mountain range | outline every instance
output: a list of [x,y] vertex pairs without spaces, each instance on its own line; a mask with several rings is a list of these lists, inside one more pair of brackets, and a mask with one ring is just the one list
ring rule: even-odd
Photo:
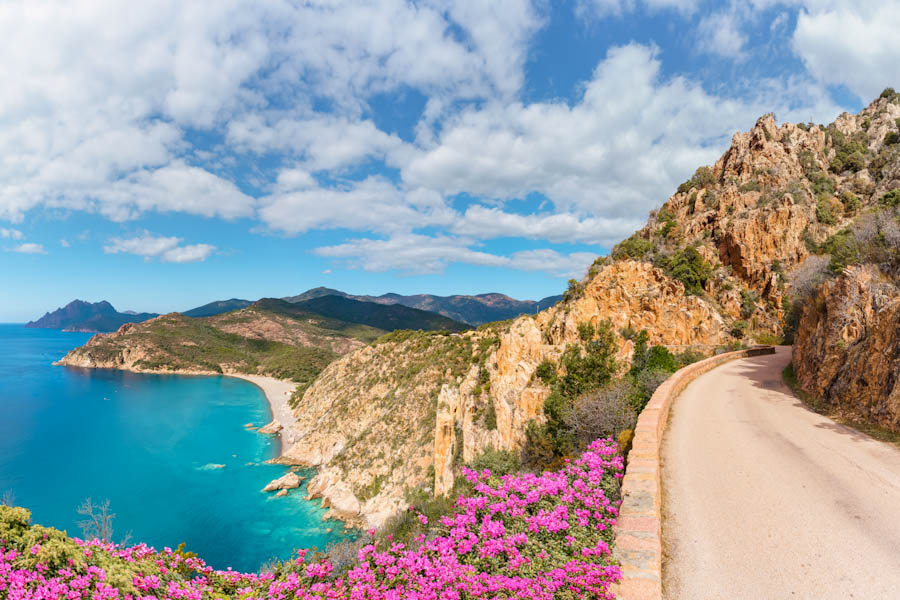
[[[521,301],[499,293],[491,293],[472,296],[463,295],[439,296],[424,294],[406,296],[390,293],[379,296],[353,295],[335,289],[317,287],[295,296],[281,298],[286,303],[302,305],[308,311],[340,319],[350,315],[357,319],[362,318],[359,314],[372,310],[371,304],[388,306],[395,305],[435,314],[432,318],[396,310],[377,312],[377,319],[384,319],[379,327],[386,330],[397,329],[396,323],[422,323],[416,329],[443,329],[459,332],[465,325],[476,326],[489,322],[509,319],[524,314],[533,314],[558,302],[563,296],[551,296],[538,301],[527,300]],[[25,325],[26,327],[100,333],[114,331],[126,323],[139,323],[160,315],[156,313],[119,312],[107,301],[92,303],[76,300]],[[249,307],[254,301],[233,298],[226,300],[219,300],[182,312],[184,316],[196,318],[210,317]],[[357,301],[356,303],[342,302],[336,298]],[[335,298],[328,301],[320,300],[326,297]]]
[[511,319],[524,314],[533,314],[552,306],[562,299],[561,295],[547,297],[538,301],[528,300],[517,300],[503,294],[493,293],[474,295],[462,295],[440,296],[425,294],[411,295],[407,296],[391,293],[378,296],[360,295],[353,295],[334,289],[323,287],[316,287],[296,296],[283,298],[289,302],[302,302],[325,296],[340,296],[366,302],[381,304],[396,304],[437,313],[449,318],[476,326],[489,322]]

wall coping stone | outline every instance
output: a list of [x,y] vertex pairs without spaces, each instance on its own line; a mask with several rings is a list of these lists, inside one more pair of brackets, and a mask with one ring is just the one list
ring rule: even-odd
[[615,555],[621,566],[623,577],[614,589],[618,600],[662,600],[662,549],[661,530],[662,514],[660,449],[672,402],[693,380],[715,368],[736,359],[775,353],[774,346],[759,346],[751,348],[720,354],[686,366],[676,372],[657,388],[638,419],[622,485],[622,500],[615,530]]

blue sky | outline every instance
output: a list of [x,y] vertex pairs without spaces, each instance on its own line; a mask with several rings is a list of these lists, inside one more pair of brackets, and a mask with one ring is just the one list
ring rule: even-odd
[[593,258],[630,233],[699,165],[715,162],[735,131],[748,129],[760,115],[772,111],[779,120],[828,122],[844,110],[857,111],[887,86],[900,87],[900,5],[886,2],[798,1],[704,2],[700,0],[441,1],[299,2],[260,0],[118,2],[114,1],[7,2],[0,5],[0,59],[6,71],[0,97],[0,268],[7,290],[0,302],[0,321],[26,321],[73,299],[110,300],[119,310],[179,311],[216,299],[290,295],[321,284],[356,293],[505,293],[524,299],[560,293],[569,277],[579,277]]

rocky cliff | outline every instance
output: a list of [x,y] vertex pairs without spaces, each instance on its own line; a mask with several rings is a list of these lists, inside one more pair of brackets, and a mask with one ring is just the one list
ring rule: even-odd
[[[537,314],[459,334],[399,333],[333,362],[306,392],[295,411],[294,444],[285,455],[296,463],[320,467],[308,490],[313,497],[322,497],[334,516],[375,527],[404,507],[409,494],[420,490],[441,495],[451,488],[460,466],[488,448],[515,450],[521,446],[528,422],[540,418],[549,390],[534,373],[544,360],[557,360],[568,344],[579,343],[578,325],[610,320],[617,329],[647,329],[653,342],[683,348],[709,349],[731,340],[725,322],[707,300],[685,294],[683,285],[647,263],[624,261],[605,265],[583,288],[577,297]],[[626,363],[632,350],[631,342],[620,337],[620,358]]]
[[838,279],[826,282],[804,310],[793,348],[793,361],[799,383],[808,392],[827,403],[829,409],[850,420],[876,424],[900,432],[900,286],[871,265],[847,268]]
[[[861,214],[874,209],[885,192],[900,186],[898,160],[900,97],[888,93],[857,115],[843,115],[831,126],[777,124],[772,114],[761,117],[749,132],[735,134],[729,148],[712,167],[702,167],[670,197],[641,230],[615,248],[609,257],[599,259],[580,282],[572,282],[562,302],[537,314],[455,335],[407,334],[353,352],[332,363],[307,390],[295,412],[297,444],[287,452],[294,461],[320,468],[308,490],[333,509],[332,515],[374,527],[405,506],[410,495],[424,491],[440,495],[450,489],[461,465],[487,448],[518,449],[529,421],[543,420],[543,404],[550,392],[535,372],[544,361],[556,361],[569,345],[579,344],[579,326],[610,321],[616,333],[619,363],[627,366],[633,350],[630,332],[646,330],[651,344],[707,351],[729,344],[777,341],[782,332],[784,310],[791,305],[793,274],[813,254],[833,251],[828,243]],[[889,317],[878,317],[871,325],[889,331]],[[826,360],[840,371],[840,357]],[[878,337],[873,348],[889,339]]]

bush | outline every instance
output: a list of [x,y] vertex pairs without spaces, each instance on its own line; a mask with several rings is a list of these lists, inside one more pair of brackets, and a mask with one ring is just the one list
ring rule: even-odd
[[578,297],[583,292],[583,288],[579,281],[575,279],[570,279],[566,290],[563,295],[563,301],[568,302]]
[[889,191],[883,195],[879,201],[883,205],[894,207],[900,207],[900,188]]
[[898,95],[892,87],[886,87],[882,92],[878,98],[885,99],[892,99]]
[[825,199],[820,199],[817,201],[816,214],[818,221],[827,225],[834,225],[836,222],[836,218],[832,210],[830,202]]
[[846,212],[852,215],[857,210],[858,210],[861,204],[857,195],[851,192],[846,191],[841,194],[840,200],[842,203]]
[[703,258],[694,246],[689,246],[672,255],[665,264],[665,270],[671,277],[680,281],[685,285],[685,294],[696,295],[702,295],[705,286],[712,273],[712,268]]
[[643,238],[637,232],[632,236],[621,242],[613,249],[611,255],[614,260],[637,259],[641,258],[654,248],[654,244],[651,240]]
[[756,309],[757,303],[759,299],[758,294],[749,290],[741,290],[741,316],[745,319],[751,318]]
[[565,374],[554,377],[551,393],[544,402],[545,423],[538,425],[531,423],[526,431],[526,442],[523,454],[531,467],[537,469],[551,468],[560,464],[562,459],[575,450],[575,440],[569,424],[573,403],[579,396],[607,385],[612,379],[617,369],[615,354],[618,348],[612,324],[607,320],[595,327],[589,324],[581,324],[579,331],[583,343],[568,345],[560,359]]
[[859,260],[859,247],[855,238],[851,231],[847,230],[842,230],[828,238],[821,248],[822,251],[830,255],[830,260],[828,269],[831,273],[836,275],[841,273],[849,264],[856,264]]
[[556,375],[556,366],[554,362],[549,360],[545,360],[539,364],[535,372],[536,376],[542,380],[545,384],[551,384]]
[[703,166],[698,168],[692,178],[679,185],[678,190],[679,193],[684,193],[693,188],[702,188],[714,185],[716,181],[713,169],[707,166]]
[[619,381],[611,385],[584,394],[576,399],[568,419],[568,424],[573,432],[575,440],[579,447],[584,447],[594,440],[605,437],[617,437],[622,431],[634,428],[638,415],[628,401],[632,387],[627,381]]
[[761,190],[761,186],[758,182],[754,181],[748,181],[743,184],[738,188],[741,193],[753,192],[757,192]]
[[897,132],[889,132],[885,137],[883,141],[883,145],[892,145],[900,143],[900,134]]
[[646,406],[655,391],[664,381],[670,377],[671,372],[667,370],[649,369],[638,372],[637,375],[630,377],[632,387],[629,399],[630,403],[638,415]]
[[743,320],[739,320],[733,324],[731,331],[731,335],[737,339],[741,339],[744,337],[745,333],[749,326],[747,322]]

